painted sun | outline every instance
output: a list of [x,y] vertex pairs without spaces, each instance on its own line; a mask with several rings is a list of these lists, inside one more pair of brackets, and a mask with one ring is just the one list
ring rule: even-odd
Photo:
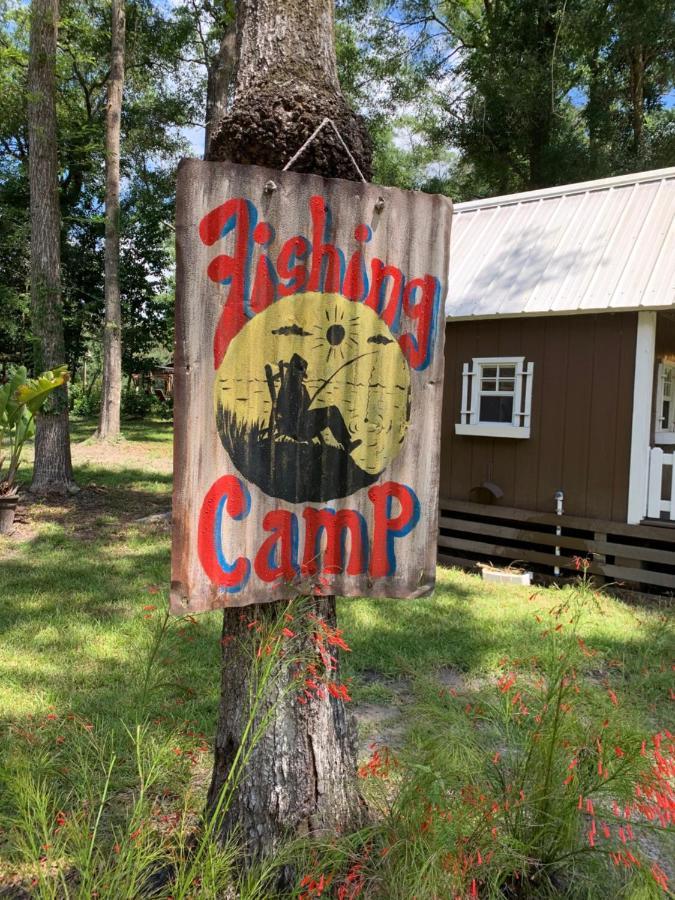
[[[238,425],[237,436],[243,428],[254,429],[263,441],[318,443],[343,449],[353,464],[369,476],[378,475],[396,457],[404,441],[410,413],[410,370],[399,345],[386,324],[372,309],[336,294],[304,293],[279,300],[247,323],[232,341],[216,375],[214,397],[217,414]],[[297,434],[288,424],[289,413],[279,414],[283,385],[294,384],[298,423]]]

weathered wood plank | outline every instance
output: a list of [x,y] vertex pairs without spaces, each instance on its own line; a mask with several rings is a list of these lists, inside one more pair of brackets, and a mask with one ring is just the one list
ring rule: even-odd
[[[498,560],[523,563],[532,563],[574,571],[576,567],[573,557],[545,553],[526,548],[510,548],[500,544],[439,535],[439,547],[451,550],[467,551],[481,555],[481,562],[489,563]],[[672,574],[652,571],[646,569],[592,562],[587,570],[589,574],[594,574],[615,580],[632,582],[675,589],[675,578]],[[444,552],[443,559],[449,560],[454,556]]]
[[602,532],[611,534],[675,544],[675,530],[672,526],[662,527],[655,523],[632,525],[605,520],[566,515],[559,517],[554,513],[546,513],[501,506],[490,506],[464,501],[441,498],[439,502],[440,509],[488,518],[501,519],[553,526],[560,525],[564,527],[592,532]]
[[529,543],[575,550],[581,553],[588,552],[667,564],[675,565],[675,547],[669,551],[653,549],[649,547],[612,542],[607,540],[566,535],[557,535],[551,531],[543,532],[529,530],[451,517],[440,515],[439,520],[439,528],[468,534],[485,534],[493,537],[497,535],[504,540],[514,540]]
[[400,597],[422,596],[434,589],[438,501],[440,410],[443,376],[443,299],[446,293],[452,205],[447,198],[255,167],[193,160],[182,163],[178,175],[174,511],[171,609],[182,613],[272,600],[299,593]]

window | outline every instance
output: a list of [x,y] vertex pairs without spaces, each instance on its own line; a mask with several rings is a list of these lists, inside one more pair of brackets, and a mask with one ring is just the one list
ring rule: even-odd
[[659,362],[657,382],[657,397],[655,415],[655,444],[675,444],[675,362]]
[[526,364],[523,357],[502,357],[498,358],[476,358],[463,366],[461,419],[455,427],[457,435],[477,435],[495,437],[529,438],[530,432],[533,363]]

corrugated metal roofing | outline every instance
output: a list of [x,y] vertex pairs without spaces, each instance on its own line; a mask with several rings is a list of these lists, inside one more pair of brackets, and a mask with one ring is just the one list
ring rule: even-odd
[[455,206],[452,229],[449,289],[445,307],[448,318],[461,318],[663,308],[675,305],[675,167],[659,170],[459,204]]

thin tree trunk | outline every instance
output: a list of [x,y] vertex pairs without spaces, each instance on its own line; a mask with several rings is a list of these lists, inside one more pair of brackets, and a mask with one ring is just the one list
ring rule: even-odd
[[644,46],[638,45],[629,50],[629,74],[631,117],[631,124],[633,135],[633,153],[636,161],[641,161],[644,156],[644,101],[645,61]]
[[119,277],[120,233],[120,141],[125,52],[125,15],[124,0],[112,0],[112,37],[111,70],[108,85],[106,124],[106,206],[105,229],[105,316],[103,350],[103,374],[101,408],[97,435],[99,439],[114,439],[119,436],[122,380],[121,361],[121,307]]
[[[282,168],[326,115],[336,123],[367,178],[371,171],[372,147],[363,121],[349,109],[339,89],[333,39],[333,0],[240,0],[238,7],[234,97],[206,152],[211,157]],[[288,835],[346,832],[363,823],[365,815],[356,780],[356,725],[343,700],[330,695],[298,703],[295,691],[286,690],[293,676],[288,663],[281,660],[276,679],[258,716],[272,712],[272,723],[255,750],[221,826],[221,837],[239,827],[250,859],[272,853]],[[215,746],[215,762],[207,806],[213,810],[241,741],[249,704],[250,660],[244,649],[251,638],[249,623],[254,620],[269,625],[282,615],[285,605],[274,603],[252,607],[246,615],[236,609],[224,609],[221,696]],[[323,129],[294,170],[355,179],[359,178],[331,129]],[[337,621],[335,597],[314,598],[312,610],[334,628]],[[301,655],[316,653],[311,634],[304,634]]]
[[[65,363],[60,270],[60,215],[58,193],[57,137],[55,94],[55,69],[58,16],[58,0],[33,0],[31,11],[30,46],[28,77],[28,120],[31,240],[30,248],[31,306],[35,370],[40,372]],[[67,390],[63,387],[52,393],[41,415],[37,419],[34,468],[31,490],[35,492],[64,492],[74,489],[69,439]]]
[[207,156],[214,128],[226,115],[236,59],[236,25],[234,17],[221,42],[215,60],[208,66],[207,79],[206,114],[204,156]]

